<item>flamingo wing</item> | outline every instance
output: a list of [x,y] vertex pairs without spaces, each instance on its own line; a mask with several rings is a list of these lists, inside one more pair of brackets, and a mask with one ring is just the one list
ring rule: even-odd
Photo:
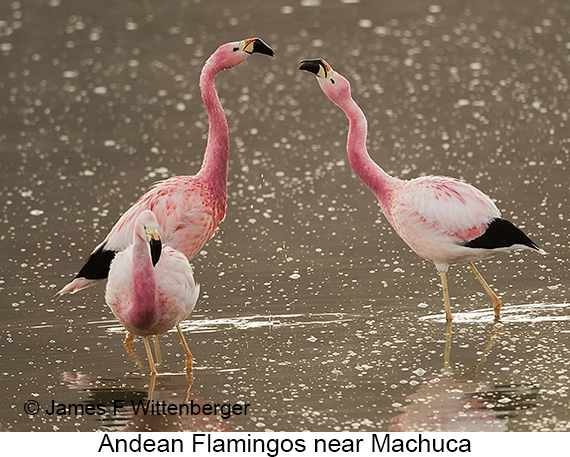
[[182,252],[190,260],[212,236],[214,232],[225,216],[225,199],[222,205],[214,198],[207,186],[195,177],[191,176],[178,176],[159,183],[136,202],[117,222],[103,243],[107,250],[120,251],[129,245],[134,223],[141,212],[147,209],[153,211],[159,223],[164,244],[168,245]]
[[499,210],[489,197],[475,187],[452,178],[435,176],[426,176],[407,181],[403,181],[394,193],[386,215],[400,237],[420,256],[435,263],[439,271],[445,271],[450,264],[472,261],[487,257],[501,250],[530,249],[545,253],[519,229],[510,222],[502,219]]
[[404,182],[405,192],[401,193],[400,201],[405,217],[415,221],[420,228],[431,232],[435,231],[442,235],[450,237],[460,243],[465,243],[482,235],[493,220],[501,217],[500,211],[489,197],[475,187],[452,178],[436,176],[427,176]]
[[111,262],[117,253],[127,248],[131,243],[134,226],[140,213],[145,210],[153,211],[160,226],[163,243],[181,252],[189,259],[194,257],[211,237],[225,216],[226,199],[215,196],[208,186],[195,176],[177,176],[158,183],[126,211],[113,227],[103,242],[96,247],[79,272],[75,279],[58,292],[59,296],[69,292],[73,293],[88,287],[94,283],[107,278]]

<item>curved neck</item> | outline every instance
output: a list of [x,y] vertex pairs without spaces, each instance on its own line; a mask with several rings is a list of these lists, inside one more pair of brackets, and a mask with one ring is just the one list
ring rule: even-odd
[[154,325],[159,317],[159,310],[156,298],[156,291],[155,278],[149,244],[139,236],[135,235],[132,252],[132,276],[134,288],[133,293],[133,305],[130,311],[130,318],[132,323],[138,328],[142,330],[148,329]]
[[220,193],[225,195],[226,191],[228,169],[229,151],[229,133],[227,121],[223,108],[215,88],[215,78],[218,73],[226,68],[217,63],[217,55],[215,52],[205,64],[200,77],[200,85],[203,101],[207,111],[209,128],[207,144],[202,165],[200,170],[198,176],[202,177],[213,186],[214,193]]
[[367,150],[366,144],[367,136],[367,121],[365,116],[361,109],[351,97],[346,103],[341,106],[349,121],[349,128],[347,140],[347,152],[350,165],[358,176],[369,189],[373,192],[380,202],[382,206],[387,202],[392,187],[397,179],[391,176],[372,160]]

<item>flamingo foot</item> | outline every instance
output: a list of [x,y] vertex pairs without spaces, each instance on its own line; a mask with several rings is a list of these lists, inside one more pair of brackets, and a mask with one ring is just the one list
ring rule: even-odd
[[192,369],[193,361],[193,356],[188,346],[180,326],[177,323],[177,330],[179,335],[186,355],[186,359],[185,363],[187,370]]
[[481,284],[491,299],[493,304],[494,313],[497,319],[500,315],[500,311],[502,303],[498,296],[496,295],[476,268],[472,262],[468,262],[470,267]]

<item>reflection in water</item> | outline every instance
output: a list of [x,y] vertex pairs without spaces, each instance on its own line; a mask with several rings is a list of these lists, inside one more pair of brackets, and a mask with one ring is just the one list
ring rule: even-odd
[[[87,394],[88,398],[82,401],[83,406],[97,405],[104,414],[99,416],[100,428],[109,431],[207,431],[230,431],[234,429],[227,407],[210,409],[213,403],[190,393],[194,378],[192,367],[186,366],[186,385],[182,393],[180,385],[171,385],[179,376],[161,376],[157,391],[157,374],[153,373],[148,378],[137,375],[129,375],[125,378],[104,380],[79,373],[63,372],[63,378],[71,389]],[[133,346],[134,335],[127,333],[124,344],[128,354],[141,370],[145,371],[145,365]],[[148,388],[144,389],[148,380]]]
[[[149,391],[145,390],[146,377],[130,376],[119,379],[102,379],[78,373],[64,372],[62,377],[68,384],[69,388],[77,391],[81,394],[87,394],[87,398],[82,400],[82,405],[102,405],[105,412],[97,419],[100,424],[99,429],[106,431],[149,431],[164,432],[187,431],[221,432],[234,430],[233,422],[224,411],[203,410],[205,405],[212,405],[213,403],[190,392],[188,383],[184,391],[184,400],[180,403],[180,387],[172,384],[176,377],[160,376],[159,390],[155,389],[156,376],[150,377]],[[177,414],[167,413],[169,405],[176,410]]]
[[491,432],[508,431],[508,419],[521,410],[535,407],[539,387],[529,384],[488,385],[476,382],[478,368],[487,360],[487,356],[495,345],[503,328],[502,324],[497,321],[482,353],[478,361],[462,374],[453,375],[450,362],[452,326],[451,321],[446,324],[444,367],[441,374],[425,379],[416,392],[408,396],[409,404],[398,408],[402,413],[391,420],[390,430],[406,432],[422,431],[427,432],[474,432],[478,431]]
[[[562,303],[532,303],[516,305],[510,304],[502,307],[500,321],[502,323],[524,323],[553,322],[566,321],[570,320],[570,303],[560,302]],[[495,318],[494,313],[490,310],[475,310],[468,312],[462,312],[454,313],[454,323],[460,323],[492,322]],[[430,315],[419,318],[423,321],[443,321],[440,315]]]

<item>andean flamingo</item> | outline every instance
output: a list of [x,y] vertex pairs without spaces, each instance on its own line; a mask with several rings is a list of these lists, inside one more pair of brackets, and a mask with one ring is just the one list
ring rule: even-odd
[[349,121],[347,144],[348,159],[356,174],[378,199],[381,210],[398,235],[421,257],[434,263],[441,276],[447,321],[452,319],[446,275],[449,265],[467,262],[493,302],[494,312],[497,318],[500,314],[501,302],[472,263],[502,252],[508,252],[519,249],[528,249],[545,254],[528,236],[510,222],[501,218],[501,214],[491,199],[477,188],[449,177],[439,176],[424,176],[409,180],[403,180],[390,176],[372,160],[366,148],[367,128],[367,118],[351,96],[350,84],[347,79],[333,70],[327,62],[321,59],[302,60],[299,68],[315,74],[321,88],[327,97],[343,110]]
[[126,211],[109,233],[103,242],[96,247],[75,278],[58,292],[59,297],[69,292],[74,293],[107,278],[110,264],[116,253],[126,248],[132,242],[132,233],[138,215],[145,210],[153,210],[160,225],[162,239],[165,244],[183,253],[188,259],[192,259],[212,236],[225,216],[227,201],[227,181],[229,150],[229,134],[227,120],[215,87],[215,77],[224,70],[237,66],[254,53],[259,53],[274,56],[273,50],[259,38],[253,38],[235,42],[231,42],[220,46],[205,63],[200,76],[200,85],[202,97],[208,114],[209,126],[208,140],[201,168],[195,176],[176,176],[158,183]]
[[169,246],[162,246],[160,236],[160,228],[154,213],[149,210],[143,210],[136,218],[132,232],[132,243],[127,248],[116,254],[110,265],[105,297],[107,303],[118,320],[131,334],[142,336],[152,373],[157,373],[147,336],[157,336],[165,333],[170,329],[176,326],[186,354],[186,367],[191,368],[192,357],[179,324],[184,319],[192,312],[199,296],[199,286],[195,283],[192,269],[188,260],[183,254]]

